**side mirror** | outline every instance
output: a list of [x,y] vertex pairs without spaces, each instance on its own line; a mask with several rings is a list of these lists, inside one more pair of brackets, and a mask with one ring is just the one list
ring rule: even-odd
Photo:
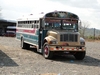
[[80,19],[78,22],[78,26],[79,30],[82,28],[81,21]]

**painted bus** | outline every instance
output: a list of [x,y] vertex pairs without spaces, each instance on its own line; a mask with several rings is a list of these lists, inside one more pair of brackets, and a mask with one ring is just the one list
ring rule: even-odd
[[6,31],[4,35],[4,36],[11,37],[15,37],[16,35],[16,26],[7,26]]
[[59,55],[67,53],[65,54],[71,54],[78,60],[83,60],[86,54],[85,40],[81,37],[80,36],[79,30],[81,25],[81,22],[79,18],[76,14],[70,12],[62,11],[56,11],[52,12],[49,12],[45,14],[42,14],[42,16],[36,17],[34,17],[34,14],[32,18],[27,18],[19,19],[17,22],[16,29],[17,27],[16,32],[16,38],[20,40],[21,42],[21,47],[22,49],[26,49],[30,47],[30,45],[35,46],[37,48],[37,52],[39,52],[43,54],[44,58],[48,59],[52,58],[55,54],[59,54]]

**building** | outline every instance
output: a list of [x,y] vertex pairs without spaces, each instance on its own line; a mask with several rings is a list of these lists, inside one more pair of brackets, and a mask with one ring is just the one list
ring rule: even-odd
[[16,21],[9,20],[1,19],[0,20],[0,36],[1,36],[7,32],[7,28],[10,26],[16,26]]

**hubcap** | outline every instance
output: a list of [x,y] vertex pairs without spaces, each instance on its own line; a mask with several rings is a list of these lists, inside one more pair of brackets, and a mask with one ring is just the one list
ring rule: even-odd
[[47,56],[49,52],[48,53],[48,49],[49,51],[48,46],[45,46],[45,47],[44,51]]
[[23,47],[23,41],[21,41],[21,47]]

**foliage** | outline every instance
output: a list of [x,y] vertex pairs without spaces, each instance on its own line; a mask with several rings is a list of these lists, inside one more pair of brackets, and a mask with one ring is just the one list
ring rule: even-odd
[[90,23],[87,21],[83,21],[81,25],[81,30],[79,31],[82,37],[84,38],[85,36],[85,32],[88,27],[89,27]]
[[100,40],[100,35],[98,36],[94,36],[96,37],[89,35],[91,36],[85,36],[85,39],[88,40]]
[[80,36],[86,39],[91,40],[100,40],[100,30],[93,28],[87,28],[91,25],[90,24],[88,21],[83,21],[81,25],[81,28],[79,32],[80,32]]

